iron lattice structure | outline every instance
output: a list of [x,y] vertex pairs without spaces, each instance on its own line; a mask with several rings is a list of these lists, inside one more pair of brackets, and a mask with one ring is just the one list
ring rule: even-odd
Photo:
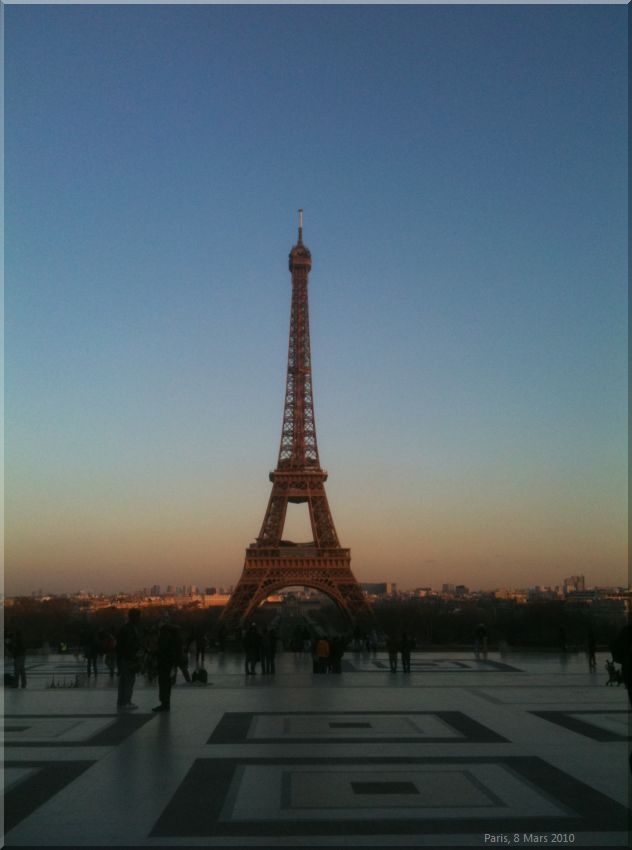
[[[284,587],[299,585],[319,590],[331,598],[352,623],[372,617],[371,609],[351,571],[349,550],[340,546],[324,487],[328,475],[319,462],[314,413],[309,326],[308,277],[312,264],[311,255],[302,238],[302,211],[299,211],[298,241],[289,254],[289,268],[292,279],[292,295],[286,388],[281,439],[276,470],[270,473],[272,489],[259,537],[247,548],[243,572],[222,615],[223,622],[237,626],[250,616],[268,596]],[[307,503],[313,538],[309,543],[293,543],[282,538],[288,503]]]

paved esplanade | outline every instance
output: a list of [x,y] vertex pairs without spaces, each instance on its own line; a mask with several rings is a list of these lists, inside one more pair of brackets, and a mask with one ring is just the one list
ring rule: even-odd
[[626,846],[630,824],[628,755],[630,736],[627,696],[623,687],[606,687],[605,656],[597,655],[597,673],[590,674],[584,655],[490,655],[488,661],[476,661],[471,653],[414,653],[411,674],[389,673],[387,655],[345,654],[342,675],[312,675],[310,658],[279,655],[276,675],[244,677],[242,657],[211,655],[207,662],[209,685],[185,684],[180,676],[173,693],[171,714],[152,714],[158,688],[138,679],[134,697],[139,710],[116,713],[116,684],[102,668],[97,680],[78,688],[48,686],[70,684],[85,663],[70,656],[29,657],[26,690],[5,689],[5,845],[10,846],[363,846],[493,846],[534,844],[592,846]]

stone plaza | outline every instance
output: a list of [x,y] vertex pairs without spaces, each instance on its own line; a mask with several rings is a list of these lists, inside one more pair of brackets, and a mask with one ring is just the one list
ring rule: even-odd
[[596,847],[627,846],[630,838],[630,714],[625,688],[606,685],[605,654],[598,654],[596,671],[590,672],[584,654],[492,653],[484,660],[465,652],[414,652],[410,673],[391,673],[386,653],[346,652],[340,674],[313,675],[310,656],[280,653],[275,675],[246,677],[241,654],[211,654],[205,661],[209,684],[186,684],[179,673],[169,713],[156,714],[157,685],[137,676],[134,697],[137,710],[116,711],[116,680],[101,666],[97,678],[86,679],[83,659],[69,655],[29,656],[27,689],[4,689],[5,846],[14,847],[82,846],[179,847],[397,847],[576,845]]

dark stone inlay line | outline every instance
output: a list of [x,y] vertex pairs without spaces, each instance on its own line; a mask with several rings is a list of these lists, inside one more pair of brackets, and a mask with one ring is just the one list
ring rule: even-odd
[[570,715],[585,714],[617,714],[628,715],[630,711],[609,709],[597,712],[588,710],[580,710],[571,712],[563,711],[531,711],[532,714],[590,739],[601,742],[623,742],[632,740],[632,735],[624,735],[604,729],[589,720],[584,720]]
[[40,768],[31,776],[26,778],[15,787],[7,790],[4,797],[4,827],[6,832],[12,829],[25,818],[31,814],[96,762],[86,761],[61,761],[5,762],[5,768]]
[[5,733],[10,732],[20,732],[28,730],[31,727],[27,726],[11,726],[5,725],[4,727],[4,731]]
[[[294,712],[226,712],[207,741],[208,744],[266,743],[270,744],[287,743],[295,740],[287,737],[247,738],[254,716],[279,716],[283,717],[320,716],[403,717],[413,717],[432,716],[437,717],[458,733],[458,737],[450,736],[425,737],[421,736],[383,737],[359,736],[347,738],[335,737],[305,737],[300,739],[302,743],[456,743],[509,743],[507,739],[461,712],[451,711],[432,711],[412,712],[390,711],[298,711]],[[347,728],[359,728],[360,721],[348,721],[354,725]],[[329,725],[335,722],[341,723],[345,721],[330,721]]]
[[[411,672],[430,673],[473,673],[478,674],[488,672],[512,672],[521,673],[525,671],[504,662],[487,659],[460,660],[456,659],[441,659],[431,660],[417,659],[413,656],[411,660]],[[364,662],[351,658],[342,660],[342,672],[370,673],[383,672],[390,669],[390,664],[380,659],[366,659]],[[401,664],[398,663],[398,674],[401,674]],[[362,663],[373,665],[363,667]]]
[[378,795],[383,794],[413,794],[418,795],[419,791],[413,782],[399,781],[382,782],[376,781],[374,782],[351,782],[351,786],[354,793],[359,795],[364,794]]
[[[628,829],[629,810],[619,803],[537,757],[427,757],[289,758],[197,759],[153,828],[149,837],[168,838],[207,837],[251,837],[290,836],[405,835],[409,836],[439,834],[553,832],[567,833],[585,831],[621,832]],[[464,818],[444,817],[421,819],[413,816],[382,820],[370,818],[336,819],[333,813],[321,819],[232,822],[221,817],[229,790],[240,769],[247,765],[292,766],[326,765],[330,768],[343,765],[372,765],[377,774],[395,764],[408,766],[493,764],[502,766],[563,809],[567,814],[547,817],[538,816],[492,817],[485,815]]]
[[94,733],[89,737],[71,741],[44,740],[40,741],[3,741],[6,748],[13,747],[32,748],[55,747],[59,748],[93,746],[114,746],[121,743],[145,724],[156,716],[151,714],[81,714],[73,715],[69,714],[49,715],[20,715],[21,719],[83,719],[91,719],[108,718],[115,721],[105,728]]
[[367,722],[331,722],[328,724],[330,728],[342,729],[346,728],[350,729],[355,728],[372,728],[371,724]]

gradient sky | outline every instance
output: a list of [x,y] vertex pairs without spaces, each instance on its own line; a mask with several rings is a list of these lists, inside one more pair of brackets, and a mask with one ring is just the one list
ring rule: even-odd
[[[565,576],[583,572],[588,584],[627,584],[627,10],[625,6],[194,6],[10,6],[5,8],[6,362],[6,593],[130,590],[152,584],[231,585],[240,578],[245,548],[259,532],[270,490],[267,472],[276,466],[282,418],[291,289],[286,256],[296,239],[297,207],[304,207],[304,238],[314,257],[309,293],[317,439],[334,520],[358,581],[390,580],[405,588],[450,582],[485,588],[561,583]],[[303,539],[306,515],[299,505],[286,524],[286,536]]]

